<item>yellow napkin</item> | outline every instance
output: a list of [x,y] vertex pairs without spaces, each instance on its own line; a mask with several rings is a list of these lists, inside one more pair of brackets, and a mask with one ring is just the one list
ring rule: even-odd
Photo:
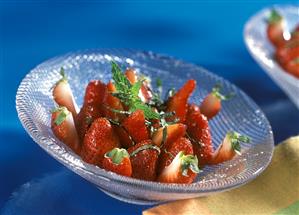
[[272,161],[267,169],[255,180],[242,187],[225,192],[206,197],[202,197],[191,199],[178,201],[158,206],[150,209],[143,212],[143,215],[174,215],[178,214],[183,215],[234,215],[271,214],[299,214],[299,136],[288,139],[275,148]]

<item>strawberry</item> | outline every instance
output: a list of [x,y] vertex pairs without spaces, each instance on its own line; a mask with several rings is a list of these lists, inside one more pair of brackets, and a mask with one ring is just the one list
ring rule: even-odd
[[111,81],[107,84],[107,87],[108,91],[107,96],[104,102],[105,103],[104,112],[105,112],[104,115],[110,119],[112,119],[116,121],[121,121],[124,117],[124,115],[120,113],[115,112],[118,111],[122,111],[124,110],[123,106],[121,102],[118,98],[113,96],[113,95],[111,94],[116,92],[116,89],[112,82]]
[[193,155],[193,147],[191,143],[187,138],[183,137],[182,137],[173,142],[166,147],[166,146],[161,150],[161,154],[159,158],[158,171],[159,174],[166,166],[170,165],[175,156],[181,151],[185,154],[189,154]]
[[291,34],[291,40],[298,40],[299,38],[299,23],[295,28]]
[[284,22],[283,18],[277,11],[273,9],[268,19],[267,34],[268,37],[274,46],[278,47],[284,45],[285,41],[283,36],[284,26]]
[[284,66],[285,70],[286,70],[291,74],[298,78],[299,78],[299,57],[295,58],[295,59],[290,61],[285,65]]
[[216,85],[212,90],[212,92],[207,95],[204,99],[200,106],[200,112],[207,117],[208,120],[212,119],[212,118],[218,114],[221,109],[221,101],[226,100],[232,97],[232,94],[227,95],[225,96],[220,93],[220,86]]
[[154,132],[152,136],[153,143],[158,146],[161,146],[163,141],[163,130],[166,129],[166,138],[164,141],[163,145],[165,145],[165,146],[175,141],[179,138],[184,136],[186,131],[186,125],[185,125],[181,123],[176,123],[178,124],[174,124],[166,126],[165,128],[161,127]]
[[[151,94],[150,86],[147,80],[144,80],[142,84],[138,95],[141,100],[146,103],[150,101],[152,97],[152,92]],[[137,76],[134,70],[132,69],[127,69],[125,72],[125,74],[127,78],[130,82],[131,84],[135,84],[138,80]]]
[[241,154],[241,149],[240,142],[244,142],[247,143],[251,140],[246,136],[242,135],[236,132],[228,132],[225,137],[223,141],[219,146],[215,152],[213,154],[213,158],[211,162],[211,164],[216,164],[221,163],[225,161],[231,160],[236,154]]
[[119,138],[120,142],[122,147],[127,148],[131,147],[131,146],[135,145],[135,143],[131,136],[129,134],[124,127],[120,125],[121,126],[117,125],[114,125],[113,128],[115,132]]
[[78,135],[79,133],[80,140],[83,140],[86,133],[88,129],[94,120],[104,115],[104,110],[102,105],[107,96],[107,89],[105,84],[100,81],[91,81],[86,88],[83,107],[81,109],[76,119],[76,124]]
[[74,118],[75,118],[78,112],[78,107],[76,103],[71,89],[68,83],[68,81],[63,68],[61,68],[60,73],[62,77],[54,86],[53,89],[52,94],[55,101],[59,106],[63,106],[67,108],[72,114]]
[[53,132],[58,139],[70,147],[75,153],[80,154],[80,151],[81,147],[79,141],[72,114],[68,111],[66,107],[58,107],[52,112],[51,123],[51,127]]
[[[196,86],[196,81],[194,80],[188,80],[183,87],[172,96],[169,100],[167,104],[167,112],[175,112],[175,117],[179,119],[179,122],[184,122],[186,117],[188,103],[188,99],[191,94],[195,88]],[[169,120],[173,120],[174,116],[172,119]]]
[[142,110],[138,110],[134,112],[129,116],[125,119],[123,120],[122,125],[128,133],[136,143],[149,139],[149,133],[145,123],[145,118],[144,113]]
[[184,152],[180,151],[168,166],[164,168],[158,177],[157,181],[164,183],[180,183],[189,184],[193,182],[200,170],[199,171],[198,164],[198,160],[196,156],[190,155],[185,155]]
[[104,154],[114,148],[119,146],[119,141],[116,135],[114,134],[112,126],[108,120],[104,118],[97,118],[91,125],[86,134],[84,138],[83,144],[81,152],[81,156],[84,161],[88,163],[94,164],[100,166],[104,157]]
[[279,63],[283,66],[287,64],[290,61],[298,57],[299,57],[299,40],[297,41],[290,41],[283,46],[280,47],[276,49],[275,56]]
[[200,113],[199,108],[195,105],[190,105],[188,109],[187,120],[186,119],[188,137],[189,136],[193,146],[194,154],[198,156],[200,166],[203,166],[211,161],[212,157],[213,151],[211,136],[210,130],[207,118],[202,114]]
[[133,170],[132,177],[144,180],[153,181],[156,179],[156,174],[158,158],[160,151],[159,147],[153,145],[151,140],[145,140],[129,148],[128,151],[130,155],[130,158]]
[[106,170],[114,172],[118,174],[130,177],[132,174],[132,168],[130,160],[130,157],[128,153],[128,152],[124,149],[115,148],[105,154],[102,163],[102,168],[106,169]]

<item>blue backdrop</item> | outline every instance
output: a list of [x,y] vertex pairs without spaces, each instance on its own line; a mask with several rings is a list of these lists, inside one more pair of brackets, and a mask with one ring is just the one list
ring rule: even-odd
[[269,78],[252,59],[246,50],[243,40],[243,28],[247,19],[256,12],[264,7],[277,3],[298,3],[298,1],[228,1],[224,2],[218,1],[151,1],[141,2],[132,0],[128,1],[80,1],[64,1],[60,3],[53,1],[6,1],[0,0],[0,64],[1,80],[0,133],[0,207],[3,214],[115,214],[119,212],[123,214],[139,214],[147,207],[127,204],[113,199],[107,196],[87,182],[63,167],[38,147],[25,132],[19,122],[15,108],[15,96],[18,85],[24,76],[38,64],[47,59],[63,53],[80,49],[105,47],[106,48],[133,48],[147,50],[170,55],[198,64],[232,81],[252,97],[262,108],[272,124],[276,143],[299,132],[299,112],[286,96]]

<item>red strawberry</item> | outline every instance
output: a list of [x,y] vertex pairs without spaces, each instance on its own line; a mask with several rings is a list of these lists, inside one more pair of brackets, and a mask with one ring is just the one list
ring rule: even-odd
[[294,58],[296,59],[290,61],[284,66],[285,70],[286,70],[291,74],[298,78],[299,78],[299,56],[298,58]]
[[127,148],[128,148],[134,145],[135,143],[131,136],[129,134],[123,126],[115,125],[113,127],[115,132],[119,138],[120,142],[122,147]]
[[295,28],[291,34],[291,40],[298,40],[299,38],[299,23]]
[[167,183],[180,183],[189,184],[193,182],[199,172],[198,163],[197,157],[192,155],[185,155],[181,150],[175,157],[172,161],[170,165],[164,168],[158,177],[158,181],[160,182]]
[[225,161],[231,160],[236,154],[240,154],[241,153],[241,149],[240,142],[244,142],[247,143],[250,141],[248,137],[240,134],[236,132],[228,132],[225,137],[222,143],[223,144],[220,144],[216,151],[213,154],[213,158],[211,162],[211,164],[216,164],[221,163]]
[[[146,80],[144,80],[141,86],[140,91],[138,96],[139,96],[142,101],[146,103],[149,102],[152,97],[152,95],[149,84],[148,83]],[[134,70],[132,69],[127,69],[125,72],[126,77],[127,77],[131,84],[133,84],[137,82],[138,80],[137,76]]]
[[218,114],[221,109],[221,102],[222,100],[226,100],[232,97],[232,94],[228,95],[225,96],[220,93],[220,89],[221,87],[217,85],[212,90],[212,92],[207,95],[204,99],[200,106],[200,112],[207,117],[208,120],[212,119],[212,118]]
[[108,120],[104,118],[98,118],[92,123],[85,136],[81,152],[81,156],[82,158],[85,162],[101,166],[101,163],[104,157],[104,154],[114,148],[119,146],[119,141],[115,134],[114,134],[112,126]]
[[66,107],[59,107],[52,112],[51,125],[52,130],[56,137],[61,141],[70,147],[75,153],[80,154],[80,151],[81,147],[79,141],[72,114],[68,111]]
[[107,85],[107,87],[108,91],[107,96],[104,102],[106,106],[104,107],[105,111],[105,116],[116,121],[121,121],[124,117],[124,115],[119,113],[117,113],[114,111],[112,110],[122,111],[124,110],[121,101],[116,97],[112,96],[111,92],[112,93],[116,92],[116,89],[112,82],[110,81]]
[[149,139],[149,133],[145,123],[145,118],[144,114],[142,110],[137,110],[125,119],[123,120],[122,125],[136,143]]
[[210,130],[207,118],[202,114],[200,113],[199,109],[196,105],[192,105],[190,106],[189,106],[187,118],[186,122],[187,126],[187,132],[191,139],[190,139],[193,145],[194,154],[198,156],[200,166],[203,166],[211,161],[212,157],[213,151],[211,136]]
[[104,155],[104,158],[102,162],[102,168],[106,169],[106,170],[114,172],[118,174],[130,177],[132,174],[132,168],[130,160],[130,157],[128,153],[125,149],[114,148],[114,149]]
[[188,103],[188,99],[191,94],[195,88],[196,86],[196,81],[194,80],[188,80],[182,88],[174,94],[174,96],[169,99],[167,106],[167,112],[175,112],[175,117],[176,117],[181,121],[178,121],[184,123],[186,116]]
[[276,10],[272,10],[270,15],[268,19],[267,34],[267,35],[269,39],[272,43],[274,45],[277,47],[284,45],[285,41],[283,36],[284,26],[284,22],[283,18]]
[[172,161],[177,154],[181,151],[185,154],[189,154],[193,155],[193,147],[191,143],[187,138],[182,137],[178,139],[175,142],[168,144],[168,146],[163,147],[162,151],[161,149],[161,154],[159,158],[158,170],[158,174],[159,173],[166,167],[171,164]]
[[54,86],[52,94],[55,101],[59,106],[63,106],[67,108],[72,114],[74,118],[75,118],[78,112],[78,108],[74,98],[73,94],[69,85],[63,68],[61,68],[60,73],[62,76],[62,77]]
[[76,119],[76,123],[77,131],[81,140],[83,140],[86,133],[91,124],[95,119],[100,117],[104,115],[104,110],[102,105],[104,101],[107,96],[107,89],[105,84],[99,81],[90,81],[86,89],[83,106],[80,111]]
[[[167,134],[164,144],[165,146],[175,141],[179,138],[184,136],[186,131],[186,125],[185,125],[181,123],[177,123],[177,124],[168,125],[166,128],[166,136]],[[153,133],[152,138],[154,144],[158,146],[159,146],[162,144],[163,138],[163,132],[164,128],[162,127],[161,127]]]
[[285,45],[278,48],[276,50],[275,56],[279,63],[284,66],[285,65],[290,61],[298,57],[299,57],[299,40],[297,41],[290,41]]
[[145,140],[128,149],[133,170],[132,177],[144,180],[153,181],[156,179],[156,174],[158,158],[160,151],[159,147],[153,145],[151,140]]

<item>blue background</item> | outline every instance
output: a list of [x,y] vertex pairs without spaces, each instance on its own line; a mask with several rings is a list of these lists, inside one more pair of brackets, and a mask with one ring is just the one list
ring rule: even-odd
[[[15,108],[15,96],[18,85],[24,76],[38,64],[47,59],[74,50],[99,47],[114,48],[133,48],[152,51],[171,55],[200,65],[228,79],[236,84],[252,97],[261,107],[272,124],[276,143],[299,132],[299,112],[286,96],[269,78],[253,60],[248,53],[243,42],[243,26],[249,17],[262,8],[282,1],[209,1],[147,1],[141,3],[137,1],[86,1],[87,3],[72,1],[64,1],[60,3],[53,1],[0,1],[0,71],[1,75],[0,84],[1,88],[0,95],[1,100],[0,111],[0,207],[3,214],[117,214],[139,214],[147,207],[127,204],[110,198],[90,184],[65,168],[49,156],[33,142],[20,125]],[[298,1],[289,1],[286,3],[298,3]]]

